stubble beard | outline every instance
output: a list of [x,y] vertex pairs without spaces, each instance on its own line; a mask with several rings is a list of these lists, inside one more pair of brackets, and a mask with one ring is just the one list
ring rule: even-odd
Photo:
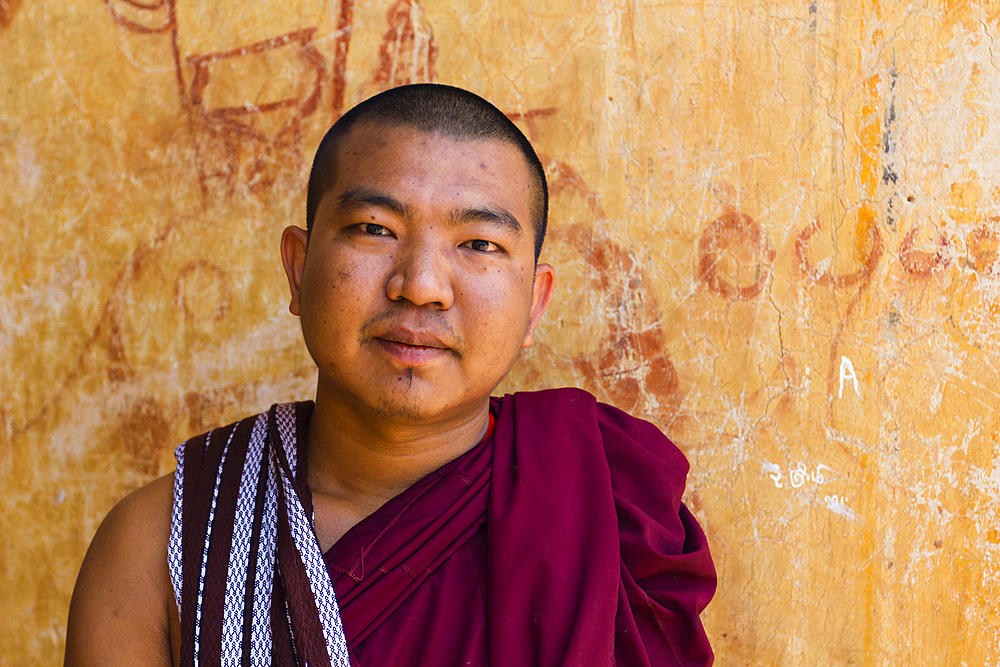
[[400,385],[404,385],[403,396],[394,400],[384,396],[378,405],[373,407],[374,412],[380,417],[387,419],[417,422],[426,417],[428,411],[415,396],[411,394],[414,368],[408,368],[397,376],[397,381]]

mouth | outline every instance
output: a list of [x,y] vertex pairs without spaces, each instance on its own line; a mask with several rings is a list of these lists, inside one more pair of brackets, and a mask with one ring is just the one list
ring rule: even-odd
[[429,345],[416,345],[379,337],[372,340],[383,350],[389,354],[395,361],[404,366],[419,366],[449,354],[449,348]]
[[433,332],[412,330],[403,328],[399,328],[381,332],[370,340],[375,343],[393,359],[398,363],[404,366],[418,366],[428,363],[451,353],[452,349],[447,342]]

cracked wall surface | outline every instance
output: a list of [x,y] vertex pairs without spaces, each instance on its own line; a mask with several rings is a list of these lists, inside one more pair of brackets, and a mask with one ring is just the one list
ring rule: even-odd
[[0,412],[0,665],[60,665],[69,597],[85,549],[105,512],[126,493],[173,468],[172,449],[188,436],[286,400],[310,397],[315,373],[288,305],[277,250],[282,227],[303,220],[308,162],[323,132],[348,106],[387,87],[415,80],[463,85],[495,102],[529,135],[544,160],[552,193],[551,234],[542,256],[558,269],[558,293],[535,338],[500,390],[574,384],[663,427],[692,461],[686,500],[708,533],[720,577],[719,593],[703,616],[720,665],[1000,665],[1000,324],[1000,56],[994,49],[1000,10],[993,2],[657,2],[641,0],[282,0],[88,0],[74,3],[0,0],[0,239],[0,374],[4,389]]

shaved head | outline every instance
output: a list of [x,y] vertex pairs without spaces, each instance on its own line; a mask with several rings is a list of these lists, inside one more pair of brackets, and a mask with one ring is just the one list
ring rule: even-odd
[[518,149],[525,161],[532,179],[532,200],[529,207],[535,236],[534,248],[536,262],[541,250],[547,226],[548,194],[544,170],[530,142],[510,119],[485,99],[459,88],[437,84],[415,84],[391,89],[365,100],[342,116],[327,133],[318,147],[311,170],[307,196],[307,230],[311,230],[320,201],[336,180],[337,158],[343,141],[356,124],[394,127],[405,126],[429,133],[439,134],[458,141],[491,141],[509,144]]

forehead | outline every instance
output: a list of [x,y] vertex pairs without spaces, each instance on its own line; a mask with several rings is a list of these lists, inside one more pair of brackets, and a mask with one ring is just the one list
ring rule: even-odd
[[324,196],[337,195],[358,187],[382,189],[400,199],[438,205],[468,203],[478,200],[502,206],[508,210],[527,228],[531,225],[530,213],[533,190],[531,173],[524,157],[515,146],[507,142],[477,139],[457,139],[440,132],[429,132],[406,126],[392,126],[365,122],[354,125],[338,143],[334,162],[335,177]]

